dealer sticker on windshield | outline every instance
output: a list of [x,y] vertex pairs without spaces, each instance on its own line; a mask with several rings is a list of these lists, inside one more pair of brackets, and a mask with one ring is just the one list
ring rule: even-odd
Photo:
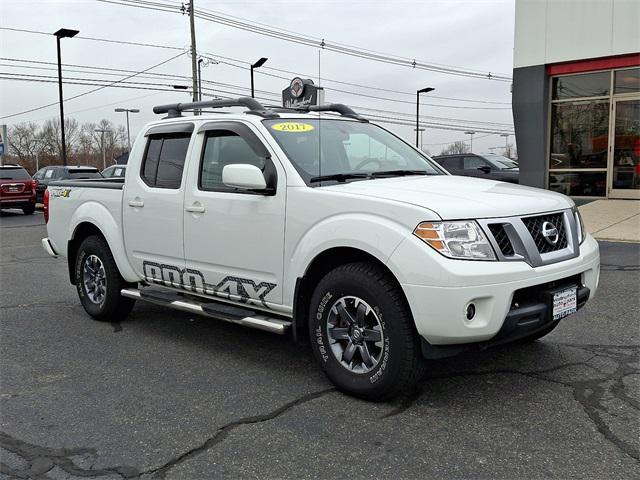
[[577,286],[573,286],[555,293],[553,294],[553,306],[552,315],[554,321],[561,319],[577,311]]
[[306,132],[314,130],[314,126],[310,124],[297,122],[284,122],[280,123],[277,123],[271,126],[272,129],[278,131],[298,133],[301,132]]

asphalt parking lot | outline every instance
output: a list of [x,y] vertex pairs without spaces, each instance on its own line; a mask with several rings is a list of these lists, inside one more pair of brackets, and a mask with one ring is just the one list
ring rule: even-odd
[[32,217],[4,214],[0,220],[0,361],[0,478],[8,478],[310,478],[640,478],[640,274],[640,245],[601,242],[602,272],[598,297],[541,341],[433,362],[419,391],[391,403],[374,404],[356,400],[335,391],[315,365],[309,349],[283,337],[139,303],[126,321],[106,325],[90,320],[78,302],[74,287],[69,284],[64,260],[49,258],[39,244],[45,233],[41,212]]

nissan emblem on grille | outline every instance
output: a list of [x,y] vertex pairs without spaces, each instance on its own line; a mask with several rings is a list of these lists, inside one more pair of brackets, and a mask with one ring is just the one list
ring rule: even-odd
[[556,245],[559,239],[559,234],[557,229],[550,221],[545,221],[542,225],[542,234],[545,240],[551,245]]

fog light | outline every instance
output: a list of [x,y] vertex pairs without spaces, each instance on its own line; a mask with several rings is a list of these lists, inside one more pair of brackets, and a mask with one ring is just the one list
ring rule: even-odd
[[476,313],[476,308],[474,304],[472,303],[468,305],[466,309],[466,317],[469,321],[473,319]]

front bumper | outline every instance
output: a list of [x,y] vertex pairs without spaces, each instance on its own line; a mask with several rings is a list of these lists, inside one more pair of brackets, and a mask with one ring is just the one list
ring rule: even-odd
[[[519,314],[514,305],[514,298],[518,292],[530,292],[538,287],[540,292],[554,284],[560,285],[565,281],[579,285],[582,305],[595,294],[599,278],[600,261],[597,242],[588,235],[577,257],[545,266],[532,267],[524,262],[478,262],[448,259],[435,257],[436,262],[424,270],[416,269],[416,248],[425,249],[425,245],[409,241],[399,247],[392,258],[396,267],[413,269],[412,278],[421,282],[400,281],[411,309],[418,333],[431,345],[454,345],[493,341],[498,343],[502,339],[515,339],[526,335],[512,334],[509,326]],[[548,313],[546,306],[536,295],[517,303],[522,307],[527,304],[539,313],[540,322],[536,322],[536,329],[547,322]],[[473,302],[476,312],[472,320],[467,320],[466,314],[467,306]],[[412,252],[414,256],[411,268],[403,259]]]

